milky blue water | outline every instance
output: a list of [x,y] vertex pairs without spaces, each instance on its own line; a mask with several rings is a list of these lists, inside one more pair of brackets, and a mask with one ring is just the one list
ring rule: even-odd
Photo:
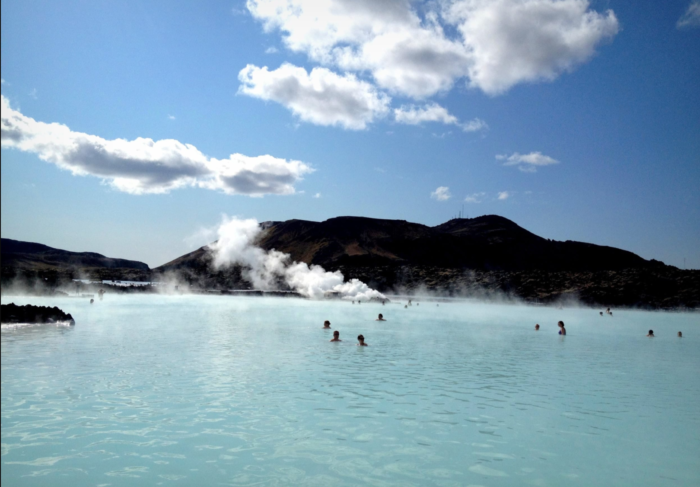
[[[75,316],[76,327],[44,326],[3,328],[1,336],[2,368],[2,486],[89,486],[212,485],[545,486],[700,486],[700,317],[696,314],[655,313],[614,310],[614,317],[600,317],[597,310],[454,303],[421,303],[417,306],[315,302],[300,299],[184,296],[108,296],[92,305],[85,299],[2,297],[2,303],[56,305]],[[320,328],[327,318],[345,341],[330,344],[331,332]],[[568,336],[558,337],[556,321],[565,320]],[[363,333],[370,347],[355,346],[358,333]],[[380,311],[389,321],[374,321]],[[658,337],[644,337],[651,327]]]

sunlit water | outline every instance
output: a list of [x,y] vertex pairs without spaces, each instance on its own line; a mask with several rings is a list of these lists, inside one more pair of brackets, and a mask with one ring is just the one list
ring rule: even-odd
[[[22,298],[3,296],[2,303],[56,305],[76,318],[76,327],[46,326],[2,328],[2,486],[234,485],[534,486],[700,486],[700,320],[698,315],[614,310],[614,317],[599,317],[597,310],[423,302],[418,306],[313,302],[299,299],[180,296],[108,296],[90,306],[87,299]],[[341,332],[342,343],[329,343],[331,332],[320,328],[326,318]],[[569,336],[558,337],[556,321],[565,320]],[[370,347],[356,347],[357,334],[364,334]],[[380,311],[389,321],[374,322]],[[658,338],[644,337],[652,327]]]

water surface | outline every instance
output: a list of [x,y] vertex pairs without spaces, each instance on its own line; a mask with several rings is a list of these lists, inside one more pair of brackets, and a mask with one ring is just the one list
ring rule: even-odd
[[[210,485],[547,486],[567,485],[700,486],[700,320],[698,315],[615,310],[614,317],[599,317],[598,310],[423,302],[416,306],[314,302],[301,299],[187,296],[108,296],[92,305],[80,299],[2,297],[2,303],[56,305],[76,318],[76,326],[2,327],[2,486]],[[332,332],[320,329],[326,318],[341,332],[342,343],[328,343]],[[565,320],[568,336],[557,336],[557,320]],[[370,347],[355,346],[358,333],[363,333]],[[381,311],[389,321],[373,321]],[[652,327],[658,338],[644,337]]]

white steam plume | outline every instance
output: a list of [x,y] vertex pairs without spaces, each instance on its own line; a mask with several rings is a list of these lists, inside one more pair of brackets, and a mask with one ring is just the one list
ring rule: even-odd
[[214,253],[213,265],[217,268],[238,264],[246,268],[247,276],[256,289],[265,290],[275,290],[280,280],[304,296],[315,299],[323,298],[328,292],[338,293],[345,299],[369,300],[373,298],[386,299],[383,294],[371,288],[357,279],[352,279],[346,282],[341,271],[330,272],[317,265],[308,265],[302,262],[293,262],[290,255],[276,250],[267,251],[254,244],[261,231],[258,221],[254,219],[225,218],[217,230],[218,240],[209,246]]

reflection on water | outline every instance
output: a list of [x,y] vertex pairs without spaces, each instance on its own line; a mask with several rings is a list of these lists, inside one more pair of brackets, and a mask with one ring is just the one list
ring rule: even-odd
[[[224,484],[243,485],[573,485],[700,485],[700,380],[698,315],[615,311],[615,317],[600,317],[596,311],[441,303],[441,307],[361,304],[265,298],[109,296],[95,305],[71,300],[33,298],[32,303],[57,305],[77,318],[75,327],[38,326],[2,330],[2,485],[105,485]],[[326,318],[341,332],[342,343],[328,343],[333,331],[320,329]],[[565,320],[569,336],[557,336],[556,321]],[[355,346],[358,333],[363,333],[370,347]],[[378,311],[389,321],[374,322]],[[658,338],[643,336],[652,327]]]

